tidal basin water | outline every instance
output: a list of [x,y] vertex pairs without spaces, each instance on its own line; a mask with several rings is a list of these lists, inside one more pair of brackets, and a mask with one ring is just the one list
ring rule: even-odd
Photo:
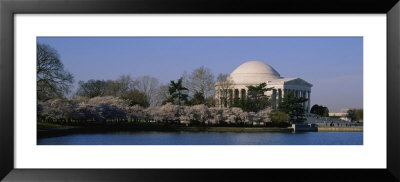
[[363,145],[363,132],[315,132],[293,133],[242,133],[220,132],[117,132],[115,133],[89,134],[73,134],[65,136],[45,138],[38,139],[37,144],[40,145]]

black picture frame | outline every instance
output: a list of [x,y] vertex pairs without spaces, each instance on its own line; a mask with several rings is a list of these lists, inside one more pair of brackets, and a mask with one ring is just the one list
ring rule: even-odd
[[[165,1],[161,0],[132,1],[124,0],[66,0],[0,0],[0,120],[0,179],[7,181],[218,181],[232,179],[246,181],[257,181],[261,180],[280,181],[400,181],[400,116],[399,107],[400,101],[398,95],[400,88],[399,80],[400,76],[400,18],[400,3],[396,0],[323,0],[305,0],[301,1],[285,0],[245,1],[236,0],[230,1],[194,0],[190,1],[174,0]],[[13,15],[21,13],[67,13],[71,14],[104,13],[227,13],[324,13],[381,13],[387,15],[387,169],[381,169],[14,169],[14,162],[14,19]]]

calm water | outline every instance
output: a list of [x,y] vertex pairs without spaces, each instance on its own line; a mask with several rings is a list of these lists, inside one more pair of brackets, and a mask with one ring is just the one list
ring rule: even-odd
[[294,133],[233,133],[201,132],[197,133],[187,132],[117,132],[119,133],[87,134],[75,134],[64,136],[39,139],[38,141],[38,145],[363,145],[363,132],[316,132]]

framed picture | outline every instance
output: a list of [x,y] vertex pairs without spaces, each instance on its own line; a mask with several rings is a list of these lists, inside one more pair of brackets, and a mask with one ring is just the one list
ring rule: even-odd
[[1,2],[1,96],[0,123],[1,137],[0,178],[9,181],[31,180],[36,181],[58,181],[62,180],[85,181],[147,181],[162,180],[185,181],[189,179],[213,181],[229,178],[257,180],[267,177],[276,181],[301,180],[307,181],[334,180],[356,180],[399,181],[398,119],[399,37],[399,6],[397,1],[377,2],[344,2],[340,1],[318,2],[214,2],[138,2],[101,0],[97,2],[83,1],[57,1]]

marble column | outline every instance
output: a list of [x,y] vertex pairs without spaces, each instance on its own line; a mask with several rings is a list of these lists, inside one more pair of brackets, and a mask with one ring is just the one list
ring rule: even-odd
[[273,88],[271,97],[272,99],[272,106],[273,110],[276,110],[276,89],[274,89]]
[[282,101],[282,89],[278,89],[278,107],[279,105]]
[[[307,101],[306,101],[304,102],[303,103],[303,107],[307,113]],[[306,91],[302,91],[302,95],[304,95],[301,97],[306,98],[307,98]]]
[[280,89],[277,89],[276,97],[276,101],[277,105],[276,103],[277,106],[276,107],[278,108],[280,100]]
[[219,91],[219,96],[220,106],[221,108],[224,107],[223,103],[223,99],[222,96],[223,98],[222,91],[222,90]]
[[220,107],[220,96],[219,92],[221,91],[217,90],[216,91],[215,98],[216,96],[215,100],[216,98],[216,103],[217,107]]
[[311,91],[309,91],[307,92],[308,96],[308,100],[307,105],[308,103],[307,110],[308,114],[310,111],[310,95]]
[[239,93],[239,89],[235,89],[234,92],[234,99],[238,99],[240,94]]
[[229,98],[228,107],[230,107],[232,105],[234,96],[234,90],[230,89],[229,90]]

